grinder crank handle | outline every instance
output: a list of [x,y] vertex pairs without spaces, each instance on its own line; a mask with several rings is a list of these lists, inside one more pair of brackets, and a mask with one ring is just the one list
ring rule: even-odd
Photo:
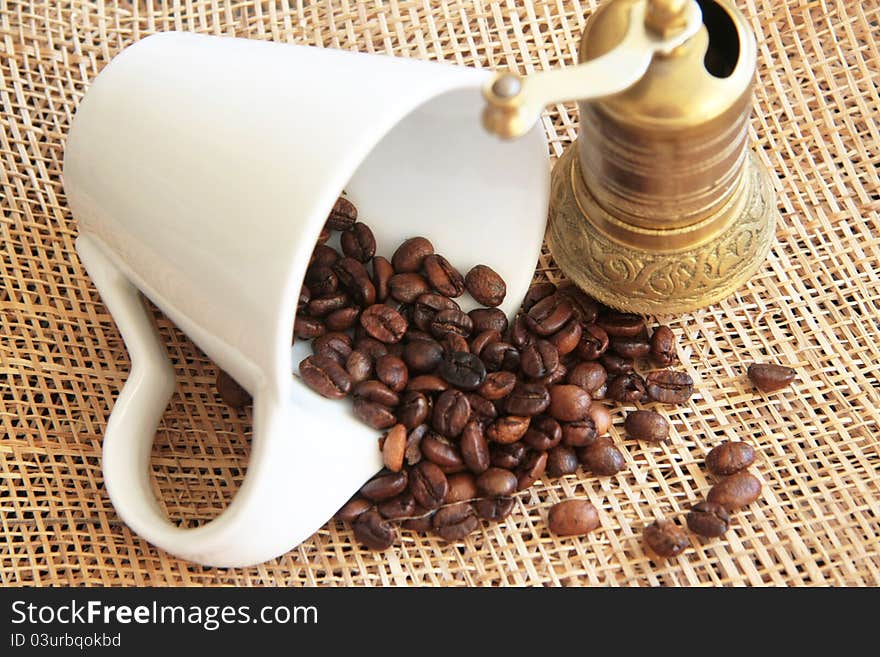
[[638,0],[631,8],[628,30],[618,45],[609,52],[597,58],[573,67],[535,73],[524,77],[510,72],[500,72],[490,80],[483,91],[487,103],[481,119],[486,130],[502,138],[512,138],[524,135],[537,120],[544,106],[551,103],[598,98],[621,92],[635,83],[644,75],[656,53],[667,54],[696,34],[702,24],[702,11],[695,0]]

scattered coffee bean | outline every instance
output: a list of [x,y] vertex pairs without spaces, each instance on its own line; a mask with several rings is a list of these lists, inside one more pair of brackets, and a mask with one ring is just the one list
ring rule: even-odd
[[376,298],[377,302],[383,302],[389,297],[389,282],[394,273],[393,267],[386,257],[379,256],[373,256],[372,263],[373,272],[372,281],[376,290]]
[[438,369],[438,374],[451,385],[463,391],[474,391],[482,385],[486,377],[486,368],[480,358],[473,354],[461,351],[455,351],[448,354],[442,361]]
[[430,241],[423,237],[413,237],[403,242],[394,253],[391,261],[394,271],[400,273],[418,272],[421,268],[424,260],[427,256],[434,253],[434,248]]
[[640,316],[632,314],[615,312],[600,313],[597,323],[609,336],[622,337],[634,337],[640,334],[645,328],[644,319]]
[[546,282],[531,286],[525,295],[522,304],[522,312],[527,313],[539,301],[554,294],[557,290],[557,286],[552,283]]
[[462,431],[470,416],[470,404],[466,396],[459,390],[445,390],[439,397],[434,406],[432,421],[433,428],[445,437],[457,437]]
[[575,473],[577,470],[579,463],[575,450],[567,445],[558,445],[549,451],[547,456],[546,473],[552,477],[559,477]]
[[602,404],[592,403],[588,412],[588,417],[593,420],[598,435],[605,435],[610,429],[612,424],[612,420],[610,412],[608,408]]
[[616,376],[616,375],[632,373],[634,369],[634,363],[632,358],[627,357],[614,353],[606,353],[601,356],[599,360],[601,364],[605,369],[609,375]]
[[393,472],[398,472],[402,469],[403,465],[406,447],[407,437],[406,427],[402,424],[397,424],[391,428],[385,436],[382,448],[383,463],[387,469]]
[[460,446],[463,461],[467,467],[472,472],[476,474],[480,474],[486,471],[490,465],[490,455],[488,443],[485,438],[483,428],[477,420],[471,420],[465,427],[461,435]]
[[444,500],[444,504],[450,504],[473,500],[479,498],[479,494],[475,476],[469,472],[459,472],[448,476],[448,489],[447,494]]
[[637,410],[629,413],[624,422],[624,427],[628,436],[634,439],[647,442],[662,442],[668,438],[669,430],[669,425],[665,418],[653,411]]
[[493,342],[485,346],[481,353],[481,357],[486,367],[488,372],[502,371],[510,371],[514,372],[518,370],[520,366],[520,353],[513,345],[503,341]]
[[384,343],[396,343],[404,336],[408,325],[405,318],[398,312],[384,304],[375,304],[368,307],[361,313],[360,320],[362,326],[370,336]]
[[562,439],[564,444],[570,447],[584,447],[592,445],[597,439],[599,435],[595,423],[591,417],[587,417],[582,420],[562,423]]
[[570,536],[587,534],[599,527],[600,523],[598,513],[594,506],[589,501],[580,499],[568,499],[560,502],[551,507],[548,516],[548,527],[553,534],[560,536]]
[[556,347],[559,356],[565,356],[574,351],[580,343],[582,335],[582,327],[576,316],[573,316],[560,330],[548,337],[549,342]]
[[481,498],[474,503],[474,507],[479,517],[485,520],[497,522],[507,517],[512,511],[514,504],[514,499],[510,497],[496,497],[492,498]]
[[524,349],[521,355],[520,368],[527,377],[538,378],[546,376],[557,368],[559,364],[559,354],[557,348],[550,342],[546,340],[538,339]]
[[378,503],[376,507],[382,517],[388,520],[396,520],[412,516],[416,513],[417,505],[411,493],[405,492],[400,495]]
[[556,446],[562,441],[563,433],[560,423],[554,419],[548,416],[540,416],[531,420],[529,428],[524,435],[522,441],[535,450],[544,451],[551,449]]
[[635,373],[617,375],[608,383],[607,392],[607,397],[622,403],[628,403],[641,401],[646,393],[645,383],[641,376]]
[[360,490],[361,495],[373,501],[380,501],[389,499],[401,493],[406,489],[408,482],[408,474],[404,471],[396,473],[381,473],[373,478],[362,486]]
[[773,392],[788,386],[794,381],[797,372],[792,368],[775,364],[751,364],[748,369],[748,377],[755,387],[762,392]]
[[346,396],[351,390],[351,380],[347,371],[340,366],[337,362],[328,356],[313,355],[306,358],[298,365],[302,379],[312,390],[325,397],[333,399],[338,399]]
[[436,433],[428,433],[421,441],[421,450],[424,458],[440,467],[444,473],[451,473],[463,471],[466,467],[462,456],[459,447],[447,438]]
[[508,496],[516,492],[517,486],[517,477],[509,470],[496,467],[491,467],[478,476],[476,481],[479,491],[484,495],[491,497],[499,497]]
[[342,233],[340,240],[342,250],[345,256],[351,257],[363,263],[368,262],[374,256],[376,248],[376,241],[370,228],[366,225],[359,222],[355,222],[350,229]]
[[506,411],[512,415],[531,417],[542,413],[550,406],[551,398],[547,387],[539,383],[527,383],[519,382],[506,399]]
[[393,544],[397,537],[397,533],[393,525],[382,517],[377,510],[369,510],[359,516],[353,525],[354,533],[356,540],[372,550],[385,550]]
[[546,469],[548,461],[548,453],[544,451],[537,451],[531,453],[522,464],[518,467],[516,472],[517,480],[517,490],[521,491],[526,489],[533,485],[536,481],[542,477]]
[[516,376],[513,372],[503,371],[488,373],[483,383],[478,389],[478,393],[487,400],[494,401],[500,400],[508,396],[517,384]]
[[402,274],[395,274],[389,281],[389,293],[392,298],[398,301],[406,303],[413,303],[421,296],[429,292],[430,287],[427,281],[419,273],[404,273]]
[[490,462],[492,466],[509,470],[513,470],[519,467],[525,459],[527,450],[525,445],[521,442],[517,441],[512,443],[493,443],[490,447]]
[[591,403],[591,399],[588,393],[577,385],[557,384],[549,387],[550,401],[549,412],[556,420],[571,422],[582,420],[587,416]]
[[397,406],[400,401],[399,395],[382,382],[374,380],[368,380],[359,383],[354,386],[352,390],[352,394],[356,399],[359,398],[385,406],[389,408]]
[[364,498],[360,497],[354,497],[339,509],[335,515],[336,518],[344,522],[353,522],[361,515],[372,508],[372,503]]
[[647,357],[651,351],[651,346],[647,339],[639,336],[633,337],[615,337],[610,340],[610,348],[621,356],[630,359],[642,359]]
[[465,290],[464,278],[442,255],[432,254],[425,257],[422,264],[424,270],[431,287],[442,295],[453,298],[461,296]]
[[662,559],[679,555],[688,547],[689,541],[686,533],[671,520],[659,519],[645,527],[643,535],[644,543],[651,552]]
[[755,458],[754,448],[747,443],[726,441],[713,448],[706,456],[706,467],[713,474],[724,476],[733,474],[750,466]]
[[693,393],[693,379],[685,372],[669,370],[661,370],[649,373],[646,378],[646,389],[649,396],[652,400],[668,404],[679,404],[687,401]]
[[761,493],[761,483],[756,477],[747,471],[740,471],[716,483],[709,492],[707,496],[707,501],[719,504],[729,512],[748,505],[758,499]]
[[591,444],[583,448],[583,452],[578,454],[581,461],[589,471],[598,476],[610,476],[616,474],[625,468],[625,458],[609,437],[599,437]]
[[437,312],[429,326],[431,332],[436,338],[441,339],[448,334],[455,334],[467,339],[473,329],[472,319],[462,311],[455,309],[445,309]]
[[729,529],[730,516],[724,507],[720,503],[701,501],[693,506],[687,516],[687,527],[696,534],[707,537],[720,537]]
[[477,302],[488,307],[496,307],[502,303],[506,295],[506,285],[503,279],[490,267],[481,264],[474,267],[468,272],[465,278],[466,289]]
[[583,327],[581,339],[576,349],[577,354],[582,358],[589,361],[598,360],[605,352],[609,345],[609,336],[601,327],[596,324],[589,324]]
[[387,354],[376,359],[375,370],[378,379],[392,390],[396,392],[402,392],[407,384],[409,379],[408,370],[404,361],[400,358],[391,354]]
[[437,465],[429,461],[423,460],[411,469],[409,482],[410,490],[416,502],[426,509],[431,510],[439,508],[443,504],[448,492],[448,481],[446,476]]
[[573,315],[573,307],[567,298],[559,294],[555,294],[545,298],[534,305],[525,316],[526,325],[530,331],[541,337],[549,336],[561,329]]
[[422,393],[412,390],[408,390],[401,395],[399,404],[396,410],[398,421],[409,430],[411,430],[426,422],[429,412],[429,403],[426,396]]
[[507,333],[508,327],[508,319],[504,312],[497,308],[477,308],[470,311],[468,314],[471,318],[473,323],[473,330],[477,333],[489,330],[494,330],[501,334]]
[[650,340],[650,357],[653,362],[661,367],[667,367],[675,364],[678,360],[676,353],[676,345],[674,333],[668,326],[661,326],[654,330]]
[[589,393],[592,393],[602,386],[607,380],[607,373],[604,367],[598,362],[589,361],[587,362],[581,362],[568,371],[566,378],[567,383],[580,386]]
[[372,428],[380,430],[389,428],[397,423],[397,418],[389,408],[381,404],[362,398],[356,398],[353,403],[353,411],[356,417]]
[[326,223],[327,227],[333,230],[342,231],[347,230],[353,226],[357,219],[358,214],[357,209],[352,202],[343,197],[339,197],[331,210]]
[[433,528],[440,537],[449,542],[459,541],[477,529],[479,522],[471,505],[467,503],[458,503],[440,509],[433,517]]
[[491,441],[504,444],[516,442],[521,439],[528,429],[530,422],[530,418],[526,416],[519,416],[509,415],[500,417],[489,425],[485,432],[486,437]]

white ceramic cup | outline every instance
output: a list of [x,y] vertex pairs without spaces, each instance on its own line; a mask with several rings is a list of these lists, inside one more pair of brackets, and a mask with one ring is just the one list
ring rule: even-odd
[[[549,168],[543,131],[537,125],[524,139],[501,143],[480,128],[481,93],[489,72],[433,63],[315,48],[182,33],[164,33],[147,38],[122,51],[96,78],[72,121],[64,161],[64,188],[80,226],[77,251],[121,331],[132,360],[131,373],[111,413],[102,445],[106,490],[121,518],[137,533],[170,553],[208,566],[244,566],[285,553],[318,529],[381,465],[376,432],[353,418],[349,403],[322,399],[292,375],[302,354],[290,344],[298,293],[315,241],[337,196],[344,188],[376,235],[379,253],[388,253],[407,236],[424,235],[463,272],[479,262],[490,265],[507,280],[506,313],[516,309],[532,276],[542,241],[549,195]],[[183,530],[168,521],[152,493],[149,461],[155,431],[174,387],[174,372],[138,292],[145,294],[212,359],[254,395],[253,445],[246,477],[226,511],[201,527]]]

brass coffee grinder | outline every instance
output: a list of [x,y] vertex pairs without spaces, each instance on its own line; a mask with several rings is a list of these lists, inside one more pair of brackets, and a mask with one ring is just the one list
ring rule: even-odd
[[580,44],[578,66],[521,77],[500,72],[485,89],[484,126],[506,139],[523,133],[535,122],[546,103],[577,100],[580,114],[580,135],[556,163],[553,176],[547,241],[556,262],[568,278],[603,303],[630,312],[662,314],[692,310],[722,300],[748,279],[764,260],[774,237],[776,204],[768,174],[748,147],[748,122],[756,63],[756,41],[746,21],[730,0],[610,0],[590,16]]

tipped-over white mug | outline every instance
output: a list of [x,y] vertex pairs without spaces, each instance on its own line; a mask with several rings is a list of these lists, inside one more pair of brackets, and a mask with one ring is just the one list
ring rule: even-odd
[[[319,528],[381,465],[376,432],[355,419],[348,404],[320,398],[293,375],[301,354],[290,344],[298,294],[315,241],[337,196],[344,189],[374,231],[380,253],[388,253],[407,237],[424,235],[463,272],[479,262],[490,265],[508,281],[504,311],[513,312],[529,284],[541,245],[548,203],[549,169],[543,132],[536,126],[526,138],[504,143],[485,133],[480,126],[481,90],[490,72],[447,65],[309,47],[179,33],[154,34],[126,49],[106,66],[82,101],[71,125],[64,161],[64,189],[81,231],[76,248],[121,332],[131,356],[131,373],[109,417],[103,444],[103,467],[107,491],[121,518],[143,538],[177,556],[209,566],[245,566],[285,553]],[[228,508],[215,519],[196,529],[182,529],[168,521],[151,491],[149,462],[154,434],[174,387],[174,372],[138,292],[148,297],[221,367],[253,394],[254,406],[252,449],[246,477]]]

